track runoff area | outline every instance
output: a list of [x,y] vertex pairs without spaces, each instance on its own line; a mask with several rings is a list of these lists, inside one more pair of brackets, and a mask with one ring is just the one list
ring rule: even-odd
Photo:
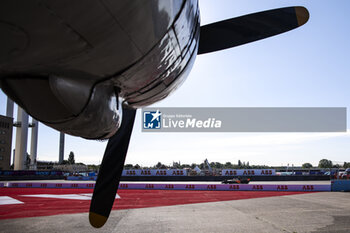
[[[153,183],[121,183],[114,203],[113,210],[179,205],[210,202],[228,201],[235,200],[267,197],[302,194],[309,192],[331,191],[331,186],[327,184],[312,185],[300,184],[289,184],[285,185],[279,184],[194,184],[184,183],[180,184],[168,183],[157,184]],[[56,215],[61,214],[83,213],[89,211],[90,202],[94,186],[94,183],[62,183],[20,182],[4,182],[0,184],[0,219],[8,219]]]

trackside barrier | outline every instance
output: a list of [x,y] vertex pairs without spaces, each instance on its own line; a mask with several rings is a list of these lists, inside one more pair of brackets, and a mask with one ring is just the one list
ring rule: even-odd
[[130,170],[123,170],[122,175],[123,176],[187,176],[187,170],[185,169],[132,169]]
[[[331,185],[326,184],[324,185],[274,185],[268,184],[264,185],[250,184],[215,184],[217,185],[209,184],[165,184],[143,183],[122,183],[119,185],[119,189],[131,189],[166,190],[200,190],[231,191],[331,191]],[[94,183],[14,183],[8,182],[4,187],[19,188],[57,188],[94,189]]]
[[97,178],[97,176],[67,176],[67,180],[87,180],[85,181],[90,180],[94,180],[94,182]]
[[4,183],[0,183],[0,188],[4,187]]
[[272,176],[276,175],[276,173],[275,169],[223,169],[222,172],[222,176]]
[[332,180],[331,183],[331,187],[332,191],[348,191],[346,192],[350,191],[350,180]]
[[[163,175],[153,176],[149,175],[145,176],[127,175],[129,176],[122,176],[122,180],[126,182],[139,181],[145,182],[156,181],[168,182],[177,181],[188,182],[203,181],[201,182],[209,181],[213,181],[220,182],[228,178],[232,178],[232,176],[210,176],[212,177],[206,176],[169,176]],[[298,175],[289,176],[267,175],[250,175],[251,181],[308,181],[311,183],[317,180],[330,180],[329,176],[323,176],[312,175],[308,176]],[[97,176],[66,176],[65,179],[75,181],[73,180],[81,181],[96,180]]]
[[61,176],[64,174],[62,171],[37,171],[19,170],[15,171],[11,170],[10,171],[6,170],[4,171],[0,171],[0,175],[5,176],[58,176],[56,175]]
[[144,189],[167,190],[206,190],[229,191],[331,191],[330,185],[260,185],[238,184],[218,184],[214,185],[200,184],[136,184],[124,183],[119,185],[119,189]]
[[36,183],[38,182],[32,183],[19,183],[9,182],[5,184],[5,187],[16,188],[68,188],[83,189],[85,188],[90,189],[94,188],[94,183]]

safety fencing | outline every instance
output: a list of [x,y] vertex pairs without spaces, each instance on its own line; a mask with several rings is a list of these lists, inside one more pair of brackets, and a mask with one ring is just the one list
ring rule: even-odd
[[276,173],[275,169],[223,169],[222,172],[222,176],[275,176],[276,174]]
[[16,188],[69,188],[82,189],[84,188],[89,189],[93,189],[95,185],[94,183],[50,183],[32,182],[34,183],[26,182],[21,183],[19,182],[5,182],[7,183],[3,183],[3,187]]
[[350,190],[350,180],[333,180],[331,181],[332,191],[342,191],[349,192]]
[[[144,183],[122,183],[119,185],[119,189],[135,189],[158,190],[199,190],[228,191],[331,191],[331,185],[329,184],[315,185],[317,184],[301,185],[296,184],[294,185],[285,185],[263,184],[166,184]],[[63,188],[86,189],[93,189],[95,185],[94,183],[27,183],[22,183],[8,182],[6,183],[0,183],[0,187],[21,188]]]
[[69,180],[78,180],[76,181],[80,180],[85,181],[91,180],[95,181],[97,178],[97,176],[67,176],[66,179]]
[[21,170],[17,171],[9,170],[2,170],[4,171],[0,171],[0,175],[3,176],[63,176],[64,174],[64,172],[60,171],[35,171]]

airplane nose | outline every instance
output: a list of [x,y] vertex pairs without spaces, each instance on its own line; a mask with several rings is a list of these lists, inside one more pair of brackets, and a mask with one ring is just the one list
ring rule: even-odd
[[82,110],[88,101],[93,84],[91,81],[82,79],[75,79],[58,76],[49,76],[51,77],[36,75],[18,75],[5,78],[2,81],[2,89],[9,94],[10,97],[21,105],[31,115],[35,118],[45,123],[57,123],[66,121],[78,115]]
[[53,93],[60,102],[75,116],[76,116],[82,111],[84,107],[87,103],[89,99],[93,85],[94,85],[93,80],[87,79],[76,79],[58,76],[50,76],[49,81],[50,87]]
[[75,116],[55,95],[50,86],[50,83],[48,78],[44,76],[19,75],[2,78],[1,87],[8,96],[15,101],[27,111],[30,115],[39,120],[45,123],[50,123],[66,121]]
[[28,112],[31,116],[47,125],[65,133],[90,139],[103,139],[111,137],[118,129],[121,123],[122,113],[122,99],[118,97],[118,90],[112,83],[107,81],[95,84],[92,79],[76,77],[72,78],[61,75],[42,76],[38,75],[16,75],[15,77],[11,76],[2,78],[0,83],[1,87],[6,94]]

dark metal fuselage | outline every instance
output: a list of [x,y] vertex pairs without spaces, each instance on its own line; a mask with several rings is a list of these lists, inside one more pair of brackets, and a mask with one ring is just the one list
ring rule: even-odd
[[101,1],[7,1],[0,3],[0,32],[1,36],[0,51],[0,78],[1,88],[33,117],[56,129],[70,134],[87,138],[108,138],[117,131],[121,120],[121,102],[133,108],[146,106],[165,98],[182,83],[189,73],[197,53],[200,26],[197,0],[188,0],[118,1],[105,0]]

